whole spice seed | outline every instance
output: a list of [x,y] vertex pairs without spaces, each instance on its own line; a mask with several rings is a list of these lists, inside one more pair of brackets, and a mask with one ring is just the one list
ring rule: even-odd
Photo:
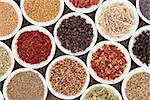
[[141,11],[144,16],[145,17],[150,20],[150,1],[148,0],[139,0],[139,4],[140,8]]
[[7,72],[11,65],[11,59],[8,53],[4,48],[0,46],[0,78],[2,76]]
[[0,36],[4,36],[8,35],[16,29],[18,22],[18,16],[15,10],[12,5],[8,4],[9,3],[1,2],[0,0]]
[[150,65],[150,30],[146,30],[141,33],[143,34],[141,34],[135,38],[135,42],[132,49],[133,49],[133,54],[144,63],[148,66],[149,63]]
[[138,73],[134,75],[128,80],[125,90],[128,100],[150,100],[150,74],[145,72],[140,72],[142,73]]
[[57,17],[58,13],[59,15],[60,7],[60,0],[25,0],[24,5],[24,7],[25,11],[30,18],[35,21],[40,22],[45,22],[50,21]]
[[88,8],[94,5],[97,5],[98,4],[100,0],[70,0],[70,1],[75,7],[80,8]]
[[57,30],[57,34],[59,41],[60,41],[62,46],[68,50],[69,50],[73,53],[81,52],[85,50],[88,46],[89,47],[92,41],[94,35],[93,34],[93,30],[92,25],[87,23],[85,19],[80,16],[72,16],[67,19],[64,19]]
[[91,65],[92,69],[96,72],[97,75],[105,80],[113,80],[119,77],[124,71],[126,67],[127,62],[125,58],[125,55],[114,45],[108,45],[104,44],[101,49],[99,49],[94,53],[92,55]]
[[102,31],[106,33],[106,35],[113,37],[119,37],[124,35],[128,33],[133,27],[135,20],[134,22],[134,17],[132,13],[127,5],[123,3],[115,3],[105,8],[102,12],[99,18],[99,22],[100,28]]
[[27,72],[21,72],[17,74],[14,76],[13,77],[10,81],[7,86],[7,90],[8,98],[10,100],[43,100],[44,96],[44,86],[42,81],[39,76],[39,75],[36,74],[36,73],[29,71],[25,71]]
[[80,92],[84,85],[86,80],[86,74],[85,70],[82,65],[78,62],[74,60],[67,58],[64,59],[59,61],[55,64],[53,66],[50,72],[50,80],[52,87],[55,91],[64,95],[69,96],[74,95]]
[[98,87],[91,89],[86,95],[84,99],[85,100],[119,100],[119,99],[113,92],[113,91],[104,87]]
[[37,30],[35,31],[27,31],[21,34],[18,39],[17,44],[17,51],[19,55],[20,58],[27,63],[33,64],[37,64],[42,62],[43,61],[47,60],[47,59],[50,55],[52,46],[50,38],[45,34],[44,33]]

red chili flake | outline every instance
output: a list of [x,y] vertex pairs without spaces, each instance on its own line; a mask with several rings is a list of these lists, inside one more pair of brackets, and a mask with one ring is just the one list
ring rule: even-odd
[[98,4],[100,0],[70,0],[70,1],[75,7],[80,8],[88,8],[92,6],[93,5],[97,5]]
[[20,58],[27,63],[33,64],[37,64],[43,61],[47,60],[47,59],[51,52],[51,49],[52,47],[50,38],[45,34],[43,32],[39,32],[38,30],[34,31],[27,31],[22,33],[19,37],[17,43],[17,51],[19,55]]
[[124,71],[126,67],[127,62],[125,58],[125,55],[119,50],[117,46],[113,45],[108,45],[104,44],[101,49],[99,49],[94,53],[92,55],[92,59],[91,64],[92,68],[96,73],[98,76],[106,80],[113,80],[119,77]]

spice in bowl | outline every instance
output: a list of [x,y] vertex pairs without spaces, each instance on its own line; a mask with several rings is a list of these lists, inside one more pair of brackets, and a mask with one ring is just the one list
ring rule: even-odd
[[139,6],[140,10],[144,17],[146,17],[149,21],[150,19],[150,1],[148,0],[139,0],[138,3],[139,1]]
[[124,54],[117,46],[113,45],[104,44],[104,45],[95,52],[92,55],[91,66],[92,68],[99,77],[105,80],[113,80],[117,78],[123,74],[124,70],[125,70],[127,65],[127,61]]
[[70,0],[70,1],[75,7],[80,8],[88,8],[94,5],[96,5],[101,1],[99,0]]
[[60,0],[24,0],[23,5],[23,9],[24,7],[25,13],[26,13],[28,17],[37,22],[47,22],[52,20],[56,18],[58,15],[60,11]]
[[[56,43],[60,49],[64,52],[68,54],[69,51],[71,55],[76,54],[78,53],[80,55],[79,53],[88,52],[86,51],[90,49],[89,48],[95,44],[97,37],[96,28],[93,27],[94,22],[88,22],[87,19],[89,19],[89,21],[93,21],[90,18],[85,15],[81,14],[82,15],[75,13],[72,13],[68,14],[63,17],[61,22],[59,26],[58,27],[57,29],[55,26],[56,31],[55,34],[56,32],[55,38],[57,38],[60,43]],[[69,16],[68,18],[64,18],[67,16]],[[63,49],[63,50],[61,49],[62,47]],[[64,51],[66,50],[67,52]]]
[[75,95],[80,92],[84,85],[86,81],[86,72],[82,65],[78,62],[74,60],[66,58],[64,59],[59,61],[55,63],[50,71],[50,80],[49,80],[51,83],[53,89],[57,92],[64,95],[69,96]]
[[149,53],[150,49],[150,46],[149,48],[150,44],[150,30],[144,30],[140,33],[142,34],[139,34],[136,38],[135,36],[135,41],[132,48],[133,52],[133,53],[140,61],[148,66],[149,66],[150,62],[150,51]]
[[20,34],[20,36],[18,37],[16,45],[17,45],[17,51],[20,58],[27,63],[32,64],[38,64],[42,62],[47,60],[50,55],[52,47],[51,40],[48,35],[44,34],[46,33],[41,32],[38,30],[35,30],[31,31],[26,31]]
[[7,73],[7,72],[10,68],[12,63],[11,64],[11,59],[9,54],[6,49],[0,46],[0,77],[1,77]]
[[125,92],[128,100],[142,100],[140,99],[145,100],[150,100],[150,94],[149,96],[150,92],[150,86],[149,88],[150,84],[150,73],[144,72],[139,72],[141,73],[137,73],[132,76],[131,77],[127,82],[127,84],[125,88]]
[[29,69],[19,69],[15,71],[14,71],[11,76],[7,78],[4,84],[4,95],[5,99],[10,100],[45,100],[46,98],[47,91],[46,86],[46,82],[45,84],[44,79],[40,73],[36,71]]
[[15,31],[16,27],[17,29],[18,21],[18,16],[16,11],[13,6],[6,2],[0,1],[0,38],[2,36],[6,36],[10,34],[14,31]]
[[121,37],[125,35],[130,31],[131,31],[135,23],[134,15],[133,14],[129,8],[127,4],[123,3],[114,3],[110,5],[103,9],[98,19],[100,21],[98,22],[100,27],[99,27],[107,36],[115,38],[113,37]]
[[104,87],[96,87],[94,88],[93,88],[88,92],[83,100],[119,100],[119,97],[114,94],[112,90]]

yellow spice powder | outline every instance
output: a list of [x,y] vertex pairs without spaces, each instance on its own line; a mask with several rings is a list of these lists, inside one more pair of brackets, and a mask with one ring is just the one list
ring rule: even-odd
[[5,36],[9,34],[15,30],[18,24],[18,17],[16,12],[12,5],[9,4],[4,2],[0,2],[0,36]]
[[60,9],[60,0],[25,0],[24,5],[24,9],[27,15],[33,20],[39,22],[45,22],[50,21],[56,17],[59,13]]

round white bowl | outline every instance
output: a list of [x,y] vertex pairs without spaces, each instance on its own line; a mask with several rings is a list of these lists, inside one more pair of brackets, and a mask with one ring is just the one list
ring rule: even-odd
[[[97,30],[95,25],[92,19],[86,15],[84,14],[72,12],[73,13],[69,13],[63,16],[56,24],[54,30],[54,37],[56,44],[60,50],[66,54],[71,55],[78,56],[82,55],[86,53],[91,49],[92,49],[92,48],[95,44],[97,40],[98,35],[97,34]],[[86,19],[87,23],[91,24],[93,28],[93,39],[89,47],[87,47],[84,51],[75,53],[72,53],[71,50],[68,50],[62,46],[60,41],[59,40],[57,36],[57,30],[64,19],[67,19],[72,16],[80,16],[85,19]]]
[[[102,4],[98,9],[95,16],[95,23],[99,33],[102,34],[100,35],[106,39],[113,41],[119,41],[117,42],[126,40],[132,36],[137,29],[139,24],[139,17],[137,11],[135,7],[130,1],[126,0],[108,0],[103,3]],[[115,3],[123,3],[127,5],[134,16],[135,22],[132,28],[132,30],[131,30],[127,33],[124,35],[120,37],[113,37],[109,36],[104,32],[100,29],[99,21],[99,17],[104,9],[109,6]]]
[[16,3],[17,2],[15,2],[12,0],[0,0],[0,2],[4,2],[10,4],[15,10],[17,14],[18,18],[18,23],[16,29],[14,29],[14,31],[9,34],[4,36],[0,36],[0,40],[6,40],[14,36],[18,31],[21,27],[22,25],[23,20],[21,11],[19,7]]
[[144,72],[149,73],[150,73],[150,68],[144,67],[140,67],[135,69],[134,69],[128,73],[124,80],[123,80],[121,89],[123,98],[125,99],[123,100],[128,100],[127,96],[126,95],[125,89],[128,81],[132,76],[138,73]]
[[[64,55],[66,56],[61,56],[53,60],[48,67],[46,71],[45,78],[46,76],[46,82],[49,89],[52,94],[57,97],[61,99],[66,99],[70,100],[74,99],[78,97],[83,93],[84,93],[84,92],[87,88],[89,84],[90,78],[90,76],[87,68],[84,62],[80,59],[76,57],[72,56]],[[72,59],[78,62],[83,65],[84,68],[86,72],[86,81],[82,89],[78,94],[70,96],[66,96],[57,92],[53,89],[50,80],[49,82],[50,78],[49,76],[50,72],[50,71],[54,64],[61,60],[65,59],[66,58]]]
[[138,13],[142,20],[149,24],[150,24],[150,20],[145,17],[142,13],[140,9],[139,2],[141,0],[136,0],[136,6]]
[[[56,47],[54,39],[51,33],[46,29],[42,27],[38,26],[27,26],[23,28],[15,35],[15,36],[12,42],[12,52],[17,62],[21,65],[25,67],[30,68],[36,69],[44,67],[46,65],[51,61],[55,54]],[[37,64],[31,64],[27,63],[20,58],[18,53],[17,50],[17,45],[16,44],[18,40],[17,40],[22,33],[28,31],[33,31],[34,30],[39,30],[39,31],[44,33],[45,34],[50,38],[52,46],[50,55],[49,56],[47,59],[47,60],[44,61]]]
[[94,11],[101,5],[104,0],[100,0],[98,4],[96,5],[94,5],[88,8],[77,8],[69,1],[71,0],[64,0],[66,5],[72,10],[76,12],[83,13],[90,13]]
[[[89,53],[87,57],[87,65],[91,76],[98,82],[105,84],[115,84],[123,80],[124,78],[128,73],[131,67],[131,59],[129,54],[125,47],[119,43],[111,41],[104,41],[100,42],[93,47],[92,49]],[[105,44],[108,45],[112,44],[110,45],[114,45],[118,47],[118,49],[120,49],[122,53],[124,53],[126,61],[127,61],[127,65],[125,70],[124,71],[122,75],[121,75],[117,78],[113,80],[105,80],[102,78],[98,76],[97,75],[95,71],[93,70],[91,65],[92,55],[94,53]]]
[[15,62],[14,58],[12,54],[12,52],[8,46],[2,42],[0,42],[0,47],[3,47],[8,53],[10,57],[11,62],[11,66],[10,67],[5,74],[0,77],[0,82],[4,80],[12,71],[14,67]]
[[26,68],[21,68],[19,69],[18,69],[12,72],[5,81],[3,87],[3,92],[5,100],[9,100],[8,97],[7,91],[7,87],[11,79],[17,74],[23,72],[29,72],[30,71],[38,75],[42,82],[43,82],[44,88],[44,95],[43,100],[46,100],[47,94],[48,92],[46,83],[44,77],[41,75],[42,74],[37,71],[32,69]]
[[80,99],[81,100],[86,100],[84,99],[86,95],[86,94],[92,90],[94,88],[99,87],[103,87],[112,91],[112,93],[115,93],[113,94],[119,98],[119,100],[122,100],[121,94],[119,93],[117,89],[116,89],[112,86],[104,84],[96,84],[91,86],[83,93],[83,94]]
[[142,67],[143,66],[145,66],[150,67],[150,63],[148,66],[144,63],[141,61],[140,62],[140,58],[139,60],[133,53],[133,50],[132,49],[134,45],[135,41],[136,42],[135,38],[139,36],[141,33],[142,35],[142,31],[149,30],[150,30],[150,25],[149,25],[139,28],[131,38],[129,42],[128,49],[129,47],[129,52],[132,59],[136,64]]
[[0,100],[4,100],[4,98],[2,92],[0,90]]
[[23,15],[27,21],[28,21],[32,24],[39,26],[48,26],[53,24],[58,21],[58,19],[62,16],[64,9],[64,1],[62,0],[60,0],[60,10],[58,15],[53,19],[49,21],[45,22],[39,22],[35,21],[29,17],[26,13],[25,9],[24,8],[24,4],[25,0],[20,0],[20,4],[21,10],[23,14]]

